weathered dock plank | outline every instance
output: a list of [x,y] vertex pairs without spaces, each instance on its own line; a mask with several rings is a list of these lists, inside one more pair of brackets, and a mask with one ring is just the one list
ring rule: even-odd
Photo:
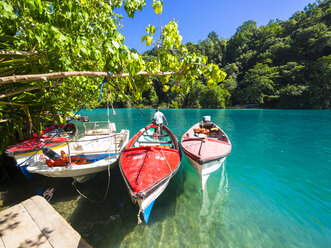
[[90,247],[81,237],[79,233],[73,229],[49,203],[42,196],[34,196],[10,208],[0,212],[0,248],[25,247]]

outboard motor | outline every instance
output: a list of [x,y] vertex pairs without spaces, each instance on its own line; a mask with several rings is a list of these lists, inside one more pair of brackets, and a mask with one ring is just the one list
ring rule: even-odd
[[204,121],[200,122],[200,128],[205,128],[210,130],[212,128],[216,126],[211,122],[211,117],[209,116],[205,116],[204,115],[203,120]]
[[204,116],[203,118],[203,122],[211,122],[211,116]]

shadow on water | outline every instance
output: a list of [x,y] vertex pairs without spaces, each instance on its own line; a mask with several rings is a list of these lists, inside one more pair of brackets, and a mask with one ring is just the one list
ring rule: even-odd
[[[86,241],[94,247],[102,247],[110,245],[115,246],[119,246],[124,239],[132,239],[127,237],[128,233],[134,236],[141,235],[148,235],[149,229],[156,225],[160,225],[167,218],[172,218],[175,214],[176,199],[183,193],[186,176],[181,165],[180,169],[172,179],[164,192],[159,196],[154,205],[148,225],[142,223],[138,226],[137,221],[138,205],[133,203],[130,198],[118,166],[111,170],[111,178],[109,192],[106,199],[103,203],[93,203],[79,196],[72,184],[73,178],[51,178],[38,175],[31,181],[27,181],[24,176],[19,173],[0,185],[0,210],[2,210],[19,203],[39,193],[41,195],[46,189],[53,188],[54,192],[53,196],[49,201],[56,210],[71,224],[73,228],[79,232]],[[91,180],[81,184],[77,182],[76,187],[89,198],[96,200],[101,200],[104,196],[107,184],[108,176],[107,170],[95,175]]]
[[[107,197],[104,202],[100,204],[94,203],[82,198],[78,202],[76,209],[68,220],[73,227],[79,232],[86,241],[94,247],[102,247],[111,245],[113,247],[119,246],[129,233],[138,232],[137,235],[141,234],[154,225],[175,214],[174,207],[174,203],[178,195],[182,194],[183,190],[183,180],[185,180],[180,170],[172,179],[166,189],[156,201],[151,212],[150,222],[147,226],[144,222],[138,226],[137,221],[138,205],[133,203],[130,198],[118,166],[111,171],[111,179],[109,192]],[[82,193],[95,200],[102,199],[106,188],[108,177],[107,171],[97,174],[93,179],[83,184],[78,184],[78,188]]]
[[52,205],[53,204],[59,201],[71,201],[75,197],[77,197],[77,194],[75,190],[71,185],[72,179],[68,178],[59,178],[55,179],[53,178],[49,178],[37,175],[32,181],[28,181],[24,176],[19,173],[12,177],[5,182],[0,183],[0,211],[14,205],[18,204],[23,201],[35,195],[42,195],[45,190],[49,189],[54,188],[54,196],[51,200]]

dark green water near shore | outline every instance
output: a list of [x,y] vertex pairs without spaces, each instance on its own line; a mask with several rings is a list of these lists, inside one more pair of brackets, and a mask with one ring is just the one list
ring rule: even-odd
[[[150,218],[150,224],[137,225],[137,206],[132,203],[130,199],[118,168],[111,170],[110,192],[106,200],[101,204],[92,203],[79,196],[71,185],[72,179],[56,179],[40,177],[29,183],[23,180],[9,183],[0,189],[0,209],[19,202],[33,195],[38,188],[55,187],[55,193],[50,202],[59,213],[94,247],[329,247],[331,241],[331,110],[199,110],[182,109],[178,110],[162,110],[168,120],[170,130],[181,136],[187,129],[207,115],[227,133],[234,147],[223,167],[210,176],[205,189],[202,193],[198,175],[191,167],[184,155],[180,169],[167,188],[155,203]],[[116,115],[111,114],[111,121],[115,122],[118,130],[125,128],[130,129],[130,138],[140,129],[148,124],[148,120],[135,109],[116,109]],[[101,199],[105,192],[108,176],[106,171],[96,175],[92,180],[78,186],[83,193],[94,199]],[[107,120],[107,109],[96,109],[92,111],[85,111],[79,114],[90,116],[90,121]],[[153,117],[154,110],[143,110],[148,116]]]

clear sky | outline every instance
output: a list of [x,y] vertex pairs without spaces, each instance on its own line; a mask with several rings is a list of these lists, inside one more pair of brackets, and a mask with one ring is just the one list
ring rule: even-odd
[[[235,34],[237,28],[246,21],[251,20],[255,21],[258,26],[267,25],[269,21],[279,19],[283,21],[287,20],[297,11],[301,11],[310,3],[316,2],[313,0],[210,0],[206,1],[200,0],[164,0],[163,12],[161,15],[161,20],[164,25],[175,19],[179,25],[178,29],[183,37],[182,43],[191,42],[196,43],[207,38],[207,36],[211,31],[215,31],[221,38],[229,38]],[[159,27],[160,23],[159,19],[152,9],[152,0],[146,0],[146,7],[140,12],[138,11],[133,19],[129,18],[123,10],[119,11],[124,17],[122,21],[123,27],[121,31],[126,38],[125,43],[130,49],[134,48],[141,52],[151,49],[152,47],[146,47],[141,41],[141,37],[146,34],[145,27],[149,24]]]

